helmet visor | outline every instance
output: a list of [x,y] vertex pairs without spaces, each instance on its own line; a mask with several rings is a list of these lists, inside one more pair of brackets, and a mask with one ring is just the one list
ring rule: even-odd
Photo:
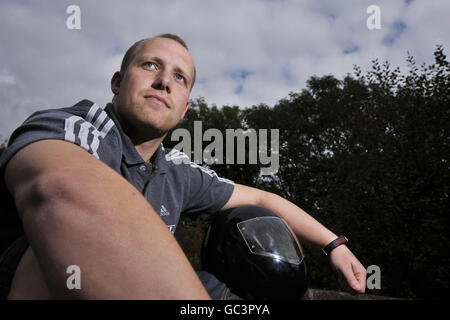
[[267,216],[268,217],[258,217],[237,223],[237,226],[249,249],[253,254],[265,256],[284,261],[293,264],[300,264],[304,258],[298,246],[296,241],[288,228],[280,218]]

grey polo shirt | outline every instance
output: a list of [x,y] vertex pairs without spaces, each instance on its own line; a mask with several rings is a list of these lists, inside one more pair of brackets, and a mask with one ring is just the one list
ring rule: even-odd
[[[102,161],[126,179],[138,190],[143,194],[168,227],[170,232],[174,233],[181,213],[207,213],[217,211],[223,207],[229,199],[234,189],[234,182],[218,177],[215,172],[189,161],[188,156],[178,150],[165,148],[161,143],[150,162],[145,162],[139,154],[130,139],[123,131],[113,111],[112,105],[108,104],[104,109],[89,100],[82,100],[72,107],[39,111],[30,116],[12,135],[7,148],[0,158],[1,186],[1,192],[5,192],[4,181],[4,168],[11,157],[22,148],[36,141],[47,139],[57,139],[71,142],[81,147],[98,159]],[[21,231],[11,231],[17,229],[17,213],[11,203],[12,197],[3,200],[2,209],[0,213],[0,232],[4,241],[9,242],[20,235],[13,234]]]

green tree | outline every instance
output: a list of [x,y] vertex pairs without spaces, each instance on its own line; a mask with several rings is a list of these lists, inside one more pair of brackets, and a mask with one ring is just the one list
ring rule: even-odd
[[[409,71],[405,76],[398,68],[392,69],[389,62],[372,61],[372,68],[364,74],[359,67],[355,67],[354,74],[339,80],[331,75],[310,78],[305,89],[298,93],[291,93],[272,107],[262,104],[241,111],[238,107],[209,108],[203,99],[195,101],[182,126],[190,126],[193,120],[202,120],[204,128],[218,128],[222,131],[228,128],[280,129],[280,168],[276,175],[263,177],[258,174],[260,165],[215,165],[211,166],[221,175],[240,183],[254,185],[281,195],[304,209],[335,232],[346,234],[351,240],[350,247],[366,266],[374,264],[381,268],[382,289],[372,293],[411,298],[449,296],[450,277],[447,271],[450,264],[448,200],[449,168],[448,164],[449,142],[450,68],[442,47],[438,46],[434,52],[435,60],[434,64],[417,67],[413,57],[408,55]],[[306,249],[313,287],[337,289],[338,285],[328,265],[327,259],[316,250]]]

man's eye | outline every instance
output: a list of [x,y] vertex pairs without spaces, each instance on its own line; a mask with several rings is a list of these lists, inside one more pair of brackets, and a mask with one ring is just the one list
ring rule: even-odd
[[177,80],[181,81],[185,81],[185,79],[182,75],[178,74],[175,75],[175,76]]
[[149,68],[154,69],[156,69],[156,64],[155,64],[152,62],[145,62],[144,65]]

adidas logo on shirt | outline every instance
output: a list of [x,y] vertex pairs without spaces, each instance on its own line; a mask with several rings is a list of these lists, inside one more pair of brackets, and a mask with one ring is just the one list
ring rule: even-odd
[[160,211],[160,216],[166,216],[170,215],[170,212],[163,206],[165,205],[162,205]]
[[175,225],[167,225],[168,228],[171,233],[174,234],[175,230]]

